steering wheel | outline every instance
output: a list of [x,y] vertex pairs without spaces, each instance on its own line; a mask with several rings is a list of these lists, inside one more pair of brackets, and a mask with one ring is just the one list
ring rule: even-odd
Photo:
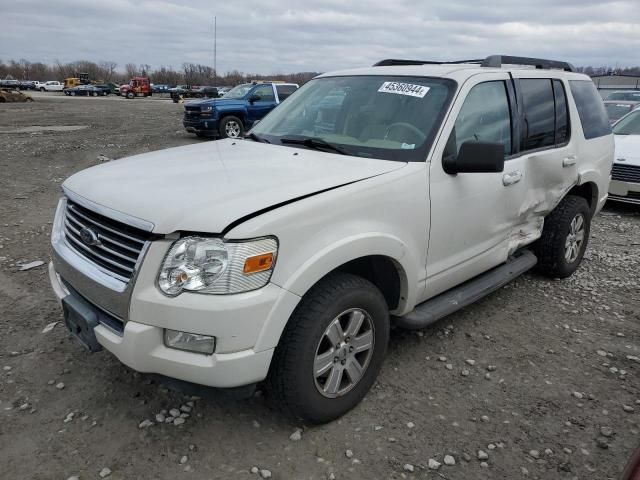
[[397,122],[392,124],[386,129],[384,137],[385,140],[388,139],[389,133],[395,128],[402,128],[412,133],[418,137],[419,141],[414,143],[422,143],[426,139],[426,135],[417,128],[410,123],[402,122]]

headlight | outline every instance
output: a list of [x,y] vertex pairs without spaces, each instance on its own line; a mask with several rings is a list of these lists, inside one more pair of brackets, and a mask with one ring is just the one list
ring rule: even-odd
[[201,107],[201,113],[210,112],[213,110],[213,106],[203,106],[205,107]]
[[214,294],[228,294],[244,292],[260,288],[267,284],[271,276],[277,255],[277,241],[272,236],[245,241],[224,241],[220,238],[192,237],[184,237],[174,243],[166,256],[158,276],[158,285],[162,292],[170,296],[175,296],[185,291]]

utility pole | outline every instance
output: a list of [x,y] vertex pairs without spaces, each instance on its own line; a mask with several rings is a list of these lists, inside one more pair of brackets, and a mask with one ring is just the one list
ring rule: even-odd
[[217,18],[218,17],[214,16],[214,85],[217,85]]

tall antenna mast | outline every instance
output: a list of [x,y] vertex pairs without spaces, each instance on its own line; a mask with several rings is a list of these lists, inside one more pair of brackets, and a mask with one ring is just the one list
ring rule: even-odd
[[214,16],[214,84],[217,84],[217,18],[218,17]]

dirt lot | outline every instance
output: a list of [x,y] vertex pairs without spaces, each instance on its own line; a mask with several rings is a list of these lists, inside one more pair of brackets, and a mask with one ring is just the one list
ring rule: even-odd
[[[316,428],[295,424],[271,410],[262,395],[238,402],[208,391],[196,399],[166,388],[153,377],[132,372],[108,353],[88,354],[68,336],[62,324],[43,334],[46,325],[63,319],[49,287],[45,265],[21,272],[18,265],[35,260],[48,261],[51,219],[64,177],[100,162],[99,155],[113,158],[200,141],[181,130],[181,105],[149,99],[71,98],[49,93],[28,104],[7,104],[0,107],[0,396],[0,477],[8,479],[95,479],[107,467],[112,479],[204,479],[259,478],[262,473],[251,473],[252,467],[270,471],[274,479],[442,478],[447,479],[617,479],[640,439],[640,208],[609,206],[594,221],[591,243],[581,270],[567,281],[549,281],[531,274],[525,276],[490,297],[423,332],[394,331],[388,357],[377,384],[359,407],[338,422]],[[142,420],[155,420],[159,412],[189,404],[194,404],[184,425],[158,423],[140,429]],[[428,468],[430,458],[442,464],[437,470]],[[452,455],[456,465],[445,465],[444,455]],[[291,435],[301,428],[301,439]],[[54,126],[53,131],[33,127]]]

